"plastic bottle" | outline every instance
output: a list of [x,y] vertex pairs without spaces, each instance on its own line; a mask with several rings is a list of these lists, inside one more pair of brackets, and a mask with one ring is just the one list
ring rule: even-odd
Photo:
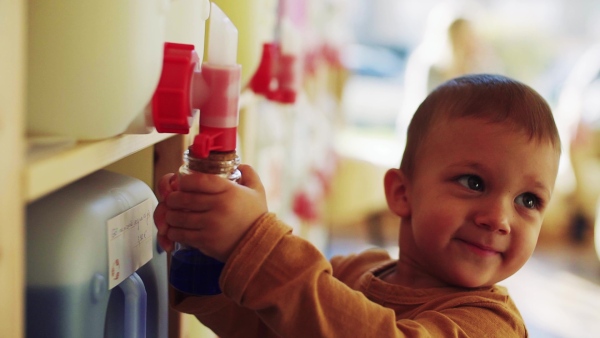
[[[221,291],[218,284],[219,279],[224,263],[205,255],[195,248],[189,247],[180,243],[176,243],[171,259],[170,276],[170,282],[172,286],[180,291],[190,294],[209,295],[219,294]],[[229,152],[213,152],[206,158],[195,157],[188,149],[184,156],[184,164],[180,167],[179,175],[194,175],[195,172],[200,172],[218,175],[236,183],[241,177],[241,173],[237,168],[240,162],[240,160],[235,151]]]

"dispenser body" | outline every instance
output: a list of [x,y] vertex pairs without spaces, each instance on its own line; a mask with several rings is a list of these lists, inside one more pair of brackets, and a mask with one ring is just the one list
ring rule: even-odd
[[[134,178],[107,171],[100,170],[27,206],[27,248],[26,325],[27,337],[62,338],[91,337],[149,337],[166,338],[168,334],[168,303],[167,254],[158,247],[156,240],[156,230],[151,214],[158,203],[151,189],[144,183]],[[125,273],[124,260],[118,265],[109,265],[109,252],[107,222],[115,217],[131,210],[141,205],[147,209],[145,216],[139,218],[138,226],[151,229],[151,233],[144,233],[144,239],[150,240],[151,259],[128,276],[122,275],[123,281],[109,290],[111,279]]]

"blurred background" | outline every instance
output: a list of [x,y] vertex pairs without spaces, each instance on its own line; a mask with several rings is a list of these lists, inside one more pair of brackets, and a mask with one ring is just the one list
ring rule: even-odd
[[[594,229],[598,214],[598,198],[600,191],[600,2],[589,0],[488,0],[484,1],[330,0],[311,7],[321,18],[311,25],[312,34],[303,35],[306,42],[315,34],[324,51],[320,57],[303,59],[312,71],[305,72],[294,109],[315,113],[304,141],[291,141],[301,148],[285,148],[285,142],[249,141],[251,133],[246,132],[246,148],[253,144],[249,161],[257,166],[271,191],[270,200],[281,208],[278,212],[303,235],[315,243],[329,256],[359,251],[373,246],[384,247],[397,256],[398,219],[386,211],[382,183],[385,170],[399,165],[404,145],[405,131],[415,109],[431,89],[445,80],[462,74],[483,72],[504,74],[526,83],[538,91],[552,106],[560,131],[564,150],[554,196],[547,215],[535,254],[522,271],[502,283],[509,288],[524,316],[532,337],[592,337],[600,335],[600,261],[597,255],[600,235]],[[300,162],[285,156],[286,152],[312,154],[310,175],[287,175]],[[279,127],[272,115],[266,117],[264,108],[256,112],[272,124],[273,129],[290,131],[271,139],[295,138],[293,128]],[[322,68],[316,60],[325,60]]]
[[[398,167],[403,152],[405,131],[414,111],[430,90],[445,80],[464,74],[482,72],[504,74],[530,85],[548,101],[553,110],[563,144],[559,175],[535,254],[523,269],[502,284],[508,286],[526,321],[532,337],[596,337],[600,335],[600,230],[594,231],[599,210],[600,178],[600,2],[592,0],[488,0],[484,1],[330,0],[326,1],[278,1],[279,15],[298,23],[300,44],[296,49],[301,68],[295,99],[287,102],[249,86],[260,98],[247,105],[241,113],[243,158],[258,169],[267,189],[270,208],[295,228],[296,233],[309,239],[328,256],[360,251],[373,246],[387,248],[392,256],[398,256],[398,219],[387,211],[383,191],[383,175],[388,168]],[[280,41],[283,51],[292,40],[281,20],[274,24],[274,41]]]
[[532,337],[592,337],[600,335],[600,262],[597,255],[600,235],[593,230],[599,213],[600,168],[600,2],[589,0],[564,1],[514,0],[461,1],[342,0],[329,2],[344,8],[350,34],[341,54],[342,63],[347,71],[340,100],[340,112],[343,122],[336,125],[335,150],[339,159],[328,206],[327,221],[330,227],[329,254],[345,253],[375,245],[388,248],[392,254],[397,254],[396,240],[398,220],[386,213],[381,184],[385,169],[399,165],[407,124],[419,103],[434,86],[450,78],[467,73],[485,72],[504,74],[525,82],[538,91],[552,106],[563,143],[563,156],[555,192],[534,256],[524,269],[505,282],[524,316]]

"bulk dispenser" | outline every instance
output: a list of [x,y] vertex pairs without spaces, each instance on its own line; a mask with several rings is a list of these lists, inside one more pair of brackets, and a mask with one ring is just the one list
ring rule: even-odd
[[33,0],[28,3],[28,26],[27,131],[30,136],[56,136],[81,140],[96,140],[122,134],[134,117],[141,113],[152,96],[161,73],[166,16],[169,10],[170,0],[128,1],[112,0],[85,2],[74,0]]
[[153,192],[145,183],[133,178],[107,171],[101,170],[30,204],[27,208],[27,256],[26,325],[27,337],[61,338],[144,337],[166,338],[168,334],[168,301],[167,254],[157,246],[156,231],[152,215],[157,202]]
[[43,142],[46,138],[70,140],[99,140],[127,133],[147,133],[153,130],[154,125],[149,108],[163,70],[165,41],[192,45],[202,55],[204,44],[204,24],[209,16],[209,0],[170,0],[126,1],[112,0],[88,3],[72,0],[61,0],[53,1],[31,0],[28,21],[28,44],[27,133],[30,138]]
[[[28,209],[27,312],[27,329],[29,337],[166,337],[168,317],[166,255],[157,245],[152,215],[157,203],[150,188],[137,180],[105,171],[100,171],[29,205]],[[241,66],[236,63],[237,43],[237,30],[228,18],[216,5],[212,3],[207,62],[202,63],[194,45],[188,43],[161,43],[162,66],[156,79],[147,78],[153,89],[145,100],[135,100],[135,106],[103,107],[93,107],[93,111],[102,115],[100,119],[90,118],[91,111],[82,111],[81,124],[70,125],[71,118],[56,133],[82,139],[91,139],[115,136],[125,129],[146,132],[151,125],[160,133],[189,133],[194,115],[200,110],[200,131],[187,152],[197,158],[207,158],[214,152],[236,150],[241,71]],[[67,107],[38,105],[39,109],[46,109],[45,113],[77,112],[81,105]],[[114,85],[125,98],[130,92],[119,83]],[[111,241],[126,241],[111,251]],[[111,228],[115,217],[125,223]],[[104,96],[100,95],[89,102],[90,106]],[[103,82],[119,81],[119,76],[111,80],[101,78]],[[72,95],[79,93],[71,82]],[[55,114],[53,124],[63,119]],[[143,222],[145,231],[139,232]],[[134,234],[122,238],[123,233]],[[109,123],[111,128],[102,128]],[[190,38],[182,37],[185,42]]]
[[[125,133],[134,134],[153,132],[155,126],[161,130],[172,130],[169,126],[161,128],[162,120],[157,121],[154,103],[157,90],[161,78],[165,78],[165,73],[178,73],[173,69],[181,66],[166,60],[174,54],[178,44],[184,44],[194,51],[194,63],[201,64],[204,54],[204,27],[210,11],[210,0],[171,0],[129,1],[109,0],[85,4],[75,0],[61,0],[53,1],[31,0],[28,21],[28,61],[27,132],[29,137],[43,142],[49,135],[54,142],[57,138],[68,140],[100,140]],[[243,11],[229,4],[230,9],[239,23],[245,25],[242,31],[245,50],[243,63],[248,65],[243,76],[248,77],[249,72],[254,69],[258,56],[252,52],[255,17],[245,10],[251,7],[255,13],[259,11],[259,6],[249,6],[256,1],[243,1]]]

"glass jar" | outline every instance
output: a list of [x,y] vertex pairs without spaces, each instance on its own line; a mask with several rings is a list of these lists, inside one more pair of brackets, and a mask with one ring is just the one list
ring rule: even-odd
[[[170,268],[170,282],[173,287],[178,290],[185,293],[197,295],[215,295],[221,293],[219,285],[219,279],[224,263],[205,255],[197,249],[180,243],[175,243],[175,248],[172,254]],[[189,149],[184,154],[184,164],[180,167],[179,175],[193,175],[198,172],[218,175],[236,183],[241,179],[241,174],[238,168],[240,160],[235,151],[227,152],[211,152],[207,158],[200,158],[193,156]]]

